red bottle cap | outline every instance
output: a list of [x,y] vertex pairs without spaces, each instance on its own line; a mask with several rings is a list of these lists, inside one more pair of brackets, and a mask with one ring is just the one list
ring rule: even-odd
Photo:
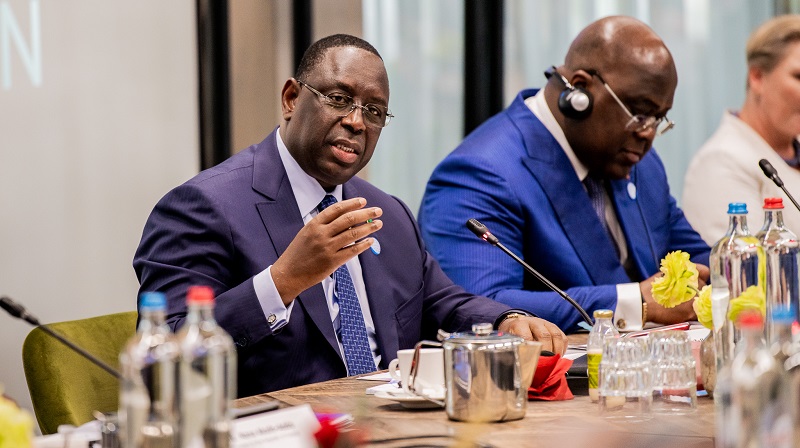
[[206,286],[192,286],[188,288],[187,297],[187,303],[203,304],[204,303],[214,303],[214,292],[210,287]]
[[739,327],[743,329],[747,328],[750,329],[755,329],[762,328],[763,322],[763,318],[760,312],[756,311],[745,311],[740,314],[738,318]]
[[769,198],[765,198],[763,208],[766,209],[782,209],[784,208],[782,198],[778,198],[773,197]]

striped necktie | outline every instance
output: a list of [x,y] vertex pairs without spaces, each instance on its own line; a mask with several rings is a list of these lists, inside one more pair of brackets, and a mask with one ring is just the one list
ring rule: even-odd
[[605,204],[606,196],[603,181],[587,175],[583,182],[586,188],[593,208],[604,229],[608,232],[608,226],[605,215]]

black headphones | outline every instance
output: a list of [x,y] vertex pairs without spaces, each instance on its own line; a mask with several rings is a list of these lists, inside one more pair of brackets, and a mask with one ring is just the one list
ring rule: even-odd
[[550,66],[544,73],[547,79],[555,76],[564,84],[565,88],[560,94],[558,100],[558,106],[563,115],[569,118],[576,119],[582,119],[588,117],[592,110],[593,102],[591,94],[583,88],[574,86],[562,75],[558,72],[555,66]]

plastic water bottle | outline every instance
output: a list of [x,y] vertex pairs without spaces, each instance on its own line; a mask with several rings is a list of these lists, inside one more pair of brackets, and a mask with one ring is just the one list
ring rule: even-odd
[[742,347],[737,353],[731,365],[730,374],[730,403],[728,428],[718,428],[718,431],[727,431],[731,445],[737,447],[773,447],[788,448],[792,446],[793,434],[792,420],[790,411],[789,378],[783,367],[779,365],[763,342],[763,322],[760,313],[749,313],[739,318],[739,325],[743,333]]
[[154,447],[172,448],[177,446],[177,413],[176,390],[178,346],[174,336],[165,322],[166,300],[164,294],[156,292],[145,292],[140,297],[140,321],[137,333],[126,345],[120,356],[122,376],[119,416],[126,448],[137,448]]
[[610,310],[595,310],[593,314],[595,322],[589,335],[587,346],[587,370],[589,394],[592,401],[595,402],[599,400],[599,366],[602,358],[603,344],[603,340],[607,337],[616,337],[620,334],[613,323],[613,312]]
[[180,366],[180,386],[179,390],[181,415],[181,445],[186,447],[226,448],[230,443],[230,423],[232,415],[232,401],[236,396],[236,353],[232,339],[217,323],[214,318],[214,294],[210,287],[195,286],[190,288],[187,294],[187,323],[177,332],[181,355]]
[[795,234],[785,228],[782,215],[783,203],[781,198],[765,198],[764,203],[765,218],[763,226],[756,236],[764,251],[766,259],[766,333],[768,345],[775,342],[775,330],[772,318],[774,311],[798,309],[798,298],[800,282],[800,245]]
[[712,312],[714,331],[717,372],[721,372],[731,361],[733,357],[735,338],[733,324],[727,318],[730,299],[737,297],[750,286],[759,284],[759,261],[763,253],[756,238],[750,234],[747,224],[747,209],[745,203],[731,203],[728,208],[729,224],[726,234],[712,247],[710,255],[710,271],[712,287]]

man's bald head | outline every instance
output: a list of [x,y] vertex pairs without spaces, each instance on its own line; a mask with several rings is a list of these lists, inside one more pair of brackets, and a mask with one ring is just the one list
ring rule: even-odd
[[582,30],[572,43],[565,58],[565,67],[571,71],[590,68],[604,74],[611,74],[623,70],[633,70],[641,72],[643,77],[656,76],[677,80],[677,74],[671,54],[662,40],[648,25],[634,18],[625,16],[610,16],[595,21]]
[[[565,58],[565,64],[557,70],[573,87],[582,89],[594,102],[588,114],[575,118],[563,112],[558,104],[560,96],[569,89],[559,77],[551,77],[545,89],[545,98],[575,154],[593,175],[616,179],[628,177],[634,165],[639,162],[650,149],[660,123],[666,123],[665,116],[672,107],[677,81],[677,73],[672,56],[662,40],[649,26],[632,17],[610,16],[593,22],[580,32],[571,45]],[[649,120],[652,126],[638,127],[635,122]]]

